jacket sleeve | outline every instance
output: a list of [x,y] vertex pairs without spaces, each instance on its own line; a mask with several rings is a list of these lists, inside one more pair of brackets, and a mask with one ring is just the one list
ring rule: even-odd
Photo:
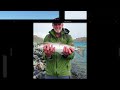
[[[68,46],[69,45],[74,46],[72,37],[71,36],[70,34],[67,41]],[[74,58],[75,54],[74,51],[71,55],[67,56],[68,57],[62,56],[65,57],[67,59],[72,60]]]
[[49,42],[49,35],[46,35],[43,42]]

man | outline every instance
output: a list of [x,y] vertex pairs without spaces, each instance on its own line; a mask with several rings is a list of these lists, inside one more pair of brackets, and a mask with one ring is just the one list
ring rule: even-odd
[[[60,53],[55,52],[55,46],[54,48],[51,44],[51,46],[48,44],[44,46],[44,58],[46,61],[46,74],[45,79],[70,79],[71,75],[71,66],[70,59],[71,61],[74,57],[75,53],[74,54],[74,50],[75,49],[71,48],[64,47],[63,51],[63,55],[58,54]],[[67,29],[63,28],[63,23],[57,23],[59,22],[55,23],[56,22],[52,23],[53,28],[50,32],[49,30],[49,34],[44,38],[44,42],[51,42],[53,43],[60,42],[64,44],[73,45],[73,41],[71,35],[69,35],[69,32],[71,32]],[[54,19],[57,20],[59,20],[59,18]]]

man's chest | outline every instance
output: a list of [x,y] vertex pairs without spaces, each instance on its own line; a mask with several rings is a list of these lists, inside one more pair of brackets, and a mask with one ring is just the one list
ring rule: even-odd
[[58,38],[50,38],[50,42],[56,43],[57,42],[64,43],[62,44],[67,44],[67,39],[66,39],[62,37]]

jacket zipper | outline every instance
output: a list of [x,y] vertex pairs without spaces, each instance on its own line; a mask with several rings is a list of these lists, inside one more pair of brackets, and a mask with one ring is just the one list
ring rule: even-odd
[[[55,56],[56,56],[56,76],[57,74],[57,52]],[[58,42],[58,38],[56,38],[57,43]]]

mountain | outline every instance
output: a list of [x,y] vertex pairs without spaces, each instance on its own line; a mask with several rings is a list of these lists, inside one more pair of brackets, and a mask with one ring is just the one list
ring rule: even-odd
[[36,35],[34,35],[33,38],[33,42],[36,43],[42,43],[43,42],[43,38],[39,37]]
[[85,37],[82,37],[74,39],[75,42],[86,42],[87,40],[87,38]]

